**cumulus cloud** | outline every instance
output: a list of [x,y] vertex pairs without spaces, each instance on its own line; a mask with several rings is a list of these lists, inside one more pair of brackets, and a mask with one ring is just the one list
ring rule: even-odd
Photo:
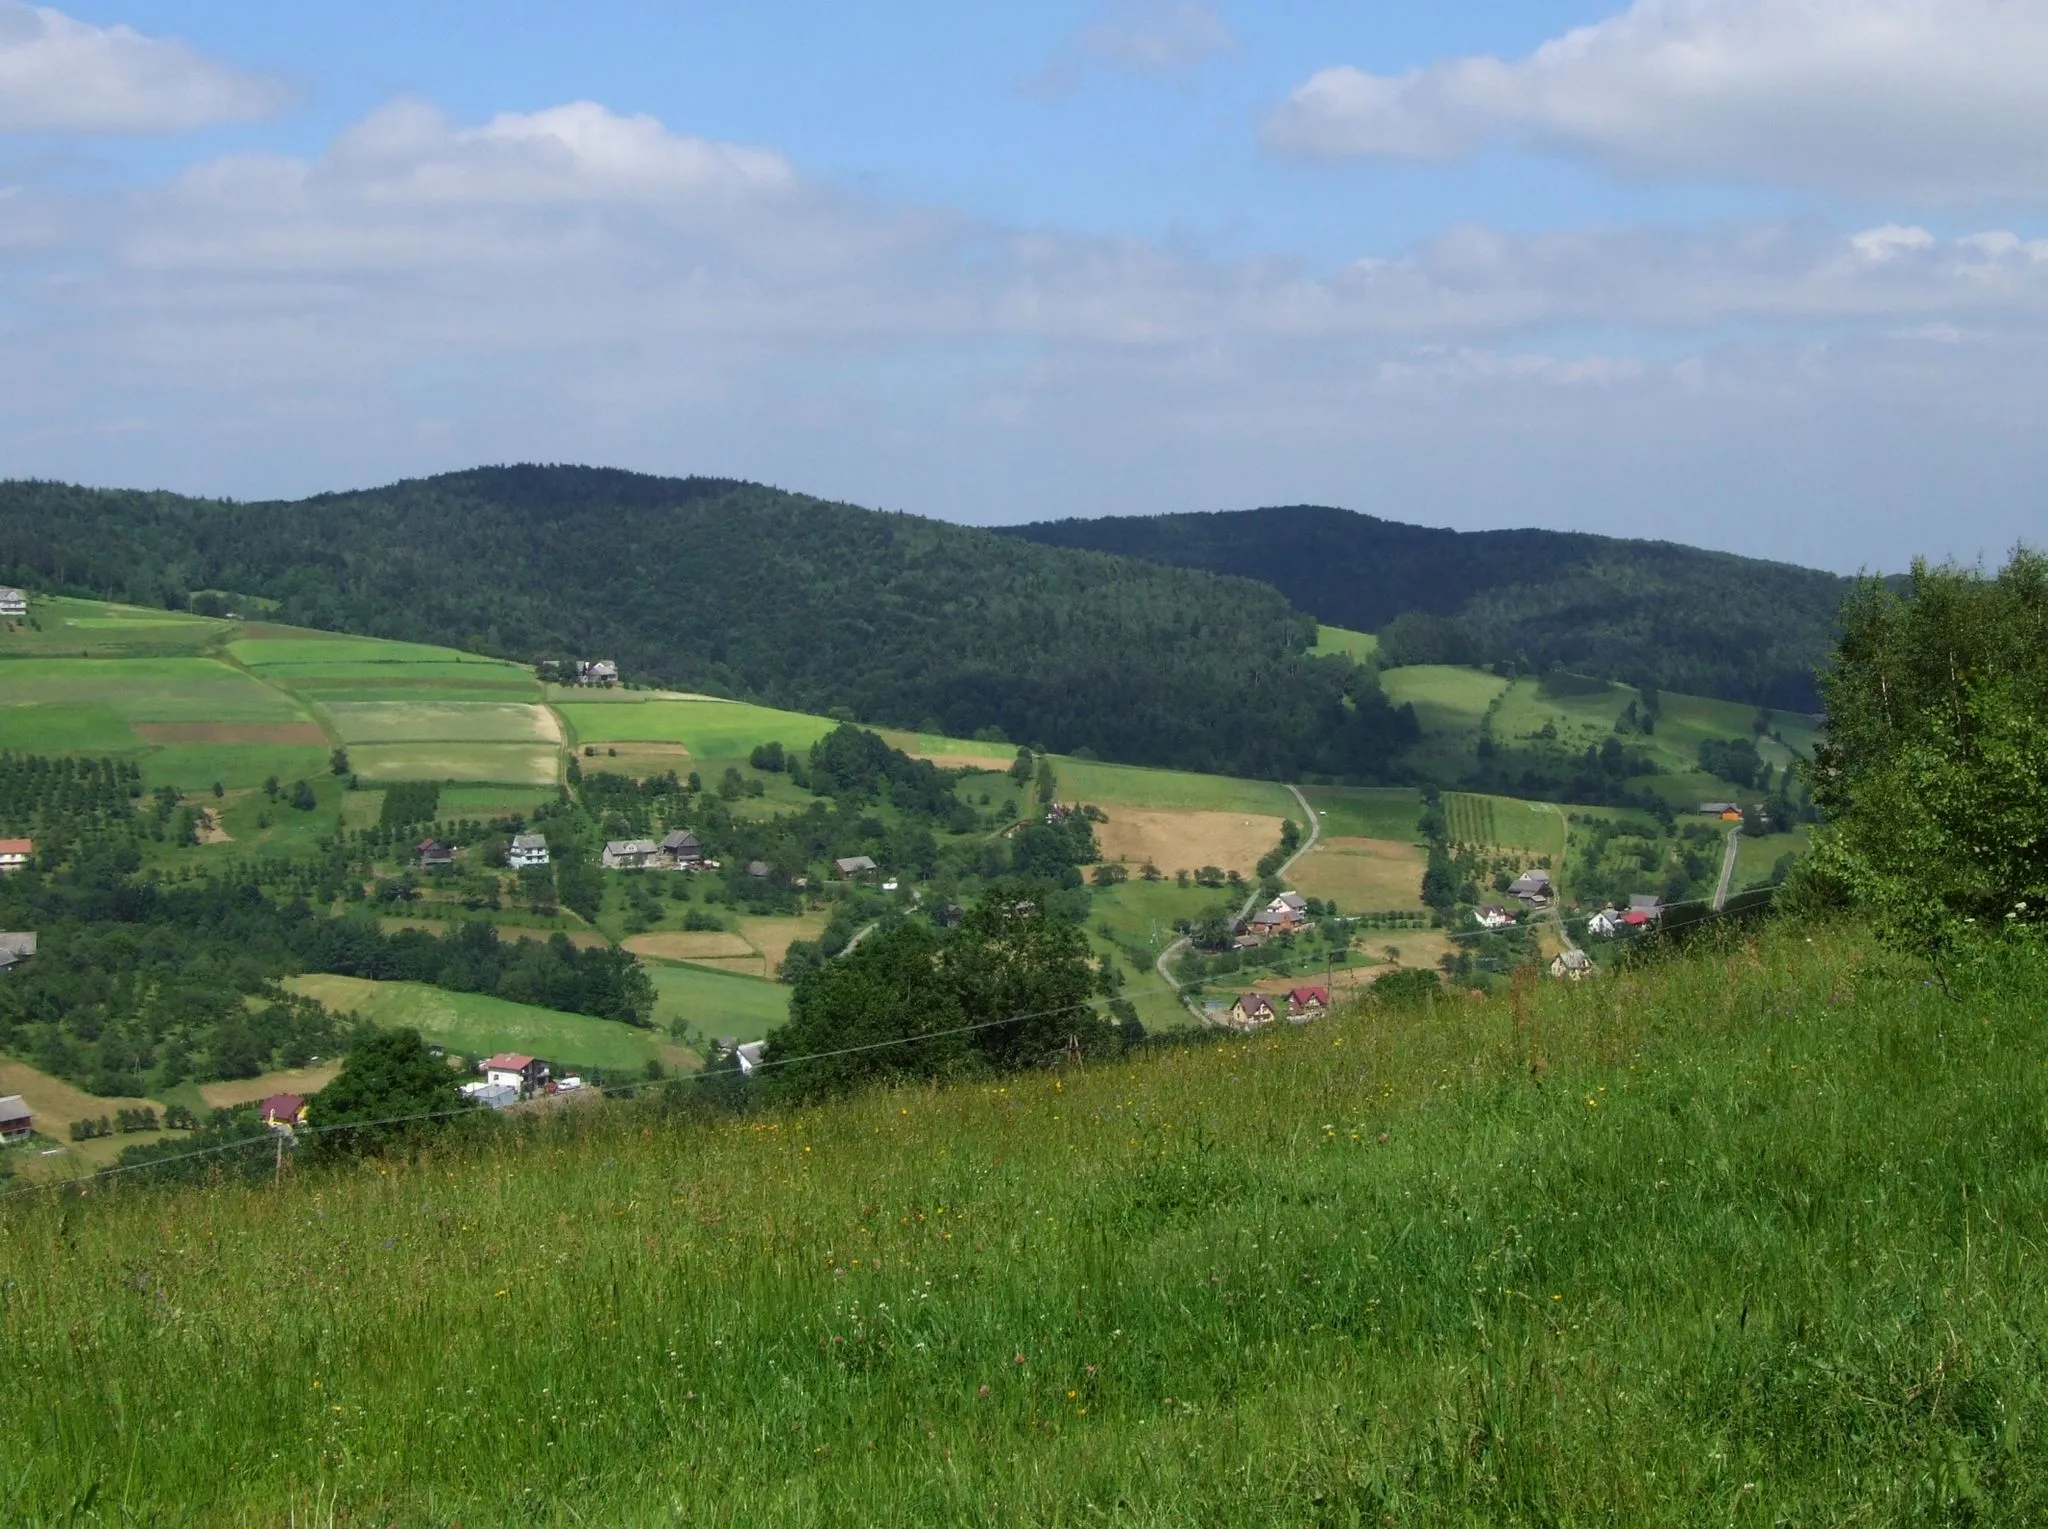
[[1037,93],[1061,94],[1075,87],[1092,70],[1102,69],[1153,76],[1184,75],[1212,59],[1235,53],[1240,43],[1215,6],[1194,0],[1123,0],[1107,7],[1104,12],[1067,39],[1026,87]]
[[1717,179],[1940,199],[2037,199],[2048,194],[2048,91],[2048,8],[2030,0],[1636,0],[1626,12],[1548,40],[1526,58],[1465,57],[1389,75],[1343,66],[1320,71],[1300,86],[1266,124],[1267,142],[1283,152],[1310,156],[1453,160],[1500,140],[1590,159],[1627,176]]
[[[1398,254],[1318,271],[1281,257],[1221,261],[1144,241],[1040,232],[834,191],[767,149],[698,138],[587,102],[464,124],[419,101],[395,101],[313,156],[229,155],[139,193],[20,192],[0,226],[36,230],[32,245],[0,244],[0,451],[16,471],[245,493],[311,490],[488,460],[535,457],[730,473],[964,518],[1327,499],[1410,516],[1448,514],[1457,490],[1513,519],[1593,514],[1571,497],[1605,470],[1564,449],[1626,429],[1689,460],[1735,431],[1808,418],[1785,461],[1807,461],[1829,435],[1800,409],[1854,411],[1875,390],[1928,407],[1969,399],[1967,430],[1981,438],[2048,380],[2048,238],[2001,228],[1957,238],[1906,223],[1845,230],[1814,222],[1594,229],[1529,236],[1462,226]],[[1899,428],[1885,446],[1932,450],[1957,434]],[[1471,477],[1498,457],[1497,485]]]
[[72,134],[152,135],[265,116],[285,103],[284,86],[207,58],[178,41],[145,36],[124,25],[103,27],[80,22],[55,9],[0,0],[0,132]]

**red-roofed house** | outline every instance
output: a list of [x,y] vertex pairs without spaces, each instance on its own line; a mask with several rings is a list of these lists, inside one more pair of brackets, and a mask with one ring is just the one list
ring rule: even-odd
[[1275,1008],[1270,998],[1265,995],[1254,992],[1240,994],[1230,1011],[1231,1019],[1242,1028],[1273,1023],[1277,1016]]
[[26,839],[0,839],[0,873],[26,868],[34,852],[33,841]]
[[300,1096],[289,1094],[281,1094],[268,1097],[261,1101],[258,1108],[259,1119],[266,1125],[274,1129],[294,1127],[304,1123],[306,1115],[306,1101]]
[[1288,1001],[1290,1018],[1309,1019],[1321,1016],[1330,1007],[1330,990],[1325,986],[1303,986],[1289,990]]
[[522,1096],[544,1090],[550,1078],[550,1068],[546,1062],[523,1054],[498,1054],[480,1064],[487,1083],[493,1085],[508,1085],[518,1088]]

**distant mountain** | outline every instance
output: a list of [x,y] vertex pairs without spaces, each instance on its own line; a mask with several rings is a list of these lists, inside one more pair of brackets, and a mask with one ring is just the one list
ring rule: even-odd
[[523,466],[479,470],[291,502],[242,503],[31,482],[0,483],[0,583],[179,607],[197,590],[274,600],[277,621],[450,645],[514,658],[615,657],[629,679],[688,687],[815,712],[845,707],[865,721],[970,735],[993,726],[1013,741],[1114,759],[1248,775],[1380,779],[1415,730],[1412,713],[1387,706],[1372,671],[1306,655],[1316,624],[1266,584],[1032,543],[1012,536],[708,478],[667,479],[601,469]]
[[[1465,532],[1411,526],[1333,507],[1301,506],[1244,511],[1043,522],[1009,529],[1011,535],[1042,545],[1112,552],[1170,566],[1243,576],[1270,584],[1325,624],[1384,633],[1406,614],[1450,619],[1480,660],[1523,659],[1629,682],[1794,710],[1818,709],[1814,673],[1830,653],[1838,607],[1850,581],[1833,574],[1674,544],[1540,530]],[[1442,647],[1442,623],[1408,622],[1402,632],[1424,649]]]

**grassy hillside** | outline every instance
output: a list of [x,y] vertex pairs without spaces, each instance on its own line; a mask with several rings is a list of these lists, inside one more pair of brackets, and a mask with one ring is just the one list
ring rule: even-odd
[[1682,965],[1412,1014],[1352,1015],[1303,1031],[1009,1083],[868,1096],[806,1113],[703,1124],[585,1111],[522,1135],[267,1189],[0,1201],[0,1342],[36,1404],[0,1411],[0,1515],[12,1523],[599,1523],[1639,1524],[2028,1523],[2048,1515],[2045,1231],[2043,970],[2018,966],[1958,1001],[1885,962],[1856,934],[1789,931]]
[[[41,590],[184,608],[195,590],[236,589],[266,598],[265,619],[521,658],[615,657],[629,678],[822,715],[843,707],[876,724],[965,737],[995,728],[1013,742],[1159,765],[1272,776],[1306,770],[1367,779],[1380,774],[1403,726],[1347,664],[1310,659],[1317,625],[1266,584],[1032,544],[990,531],[861,509],[747,484],[563,467],[482,469],[290,503],[244,504],[23,482],[0,483],[0,579]],[[252,667],[317,664],[338,698],[382,699],[380,676],[334,655],[297,654],[289,643],[243,656]],[[417,677],[468,684],[477,672]],[[527,779],[498,763],[492,778]]]
[[1826,658],[1847,580],[1822,572],[1678,545],[1540,530],[1461,532],[1412,526],[1333,508],[1303,506],[1238,512],[1047,522],[1016,528],[1012,534],[1045,545],[1093,549],[1265,581],[1330,626],[1380,633],[1405,613],[1455,618],[1487,660],[1516,659],[1754,704],[1813,711],[1818,705],[1813,673]]

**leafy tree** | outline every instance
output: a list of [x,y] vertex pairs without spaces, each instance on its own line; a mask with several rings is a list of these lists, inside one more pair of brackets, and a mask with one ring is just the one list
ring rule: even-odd
[[330,772],[337,777],[347,776],[352,772],[347,752],[344,747],[336,747],[330,757]]
[[434,1055],[416,1029],[359,1031],[336,1078],[309,1101],[308,1124],[321,1134],[317,1137],[322,1153],[353,1154],[376,1150],[395,1141],[419,1137],[466,1107],[457,1075],[442,1058]]

